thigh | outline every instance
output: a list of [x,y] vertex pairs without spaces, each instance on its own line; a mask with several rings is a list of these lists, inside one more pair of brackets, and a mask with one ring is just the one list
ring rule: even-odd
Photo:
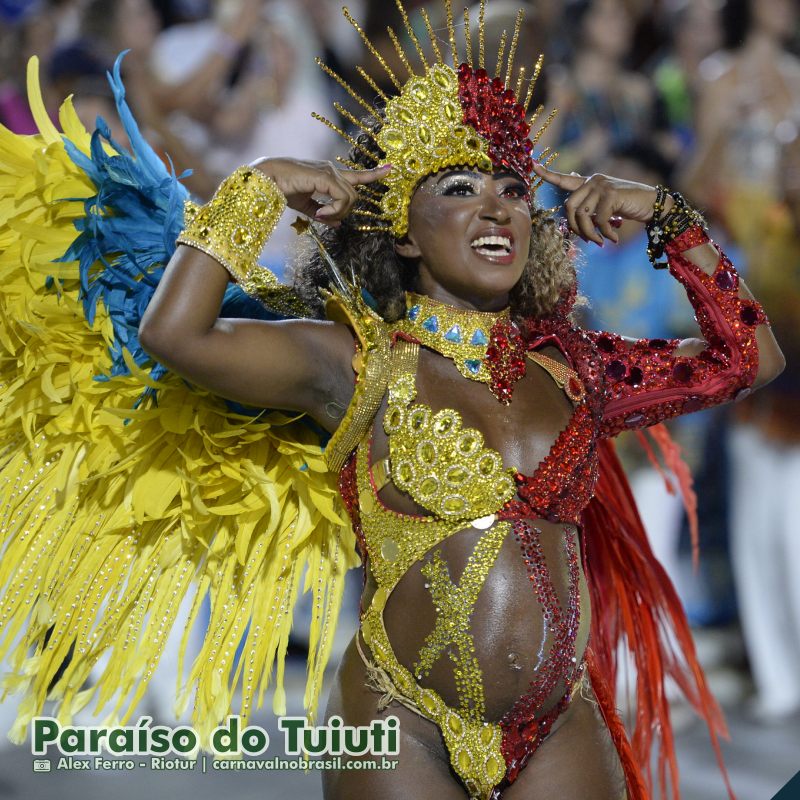
[[372,720],[395,716],[399,719],[399,755],[387,757],[399,762],[394,769],[384,771],[370,770],[330,770],[323,773],[322,780],[324,800],[351,800],[355,798],[379,798],[383,800],[406,800],[412,796],[416,800],[466,800],[467,793],[451,768],[441,735],[433,723],[395,702],[382,711],[378,709],[380,696],[366,685],[366,670],[352,642],[345,653],[333,683],[326,713],[326,719],[336,715],[342,718],[344,725],[362,726],[369,725]]
[[587,686],[576,695],[567,711],[564,723],[545,740],[522,771],[515,782],[502,793],[502,800],[588,800],[626,800],[626,786],[624,773],[610,734],[597,709],[591,689]]

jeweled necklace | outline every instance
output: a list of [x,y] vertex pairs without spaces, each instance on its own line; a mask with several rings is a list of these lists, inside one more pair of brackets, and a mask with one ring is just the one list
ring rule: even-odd
[[517,326],[511,319],[508,307],[500,312],[483,312],[453,307],[423,295],[406,293],[407,316],[395,324],[396,328],[425,346],[452,360],[461,374],[468,379],[488,384],[495,397],[503,404],[510,403],[515,383],[526,374],[525,343]]

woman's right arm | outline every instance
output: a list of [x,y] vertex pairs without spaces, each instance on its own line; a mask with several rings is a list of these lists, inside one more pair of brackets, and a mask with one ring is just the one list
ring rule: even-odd
[[[181,244],[174,254],[140,323],[139,336],[142,347],[154,358],[189,381],[229,399],[258,407],[283,408],[308,413],[329,430],[334,430],[339,420],[325,411],[333,403],[346,408],[353,390],[353,338],[346,327],[326,321],[294,320],[274,322],[218,318],[230,274],[217,260],[193,247]],[[355,198],[355,186],[385,176],[386,168],[361,172],[340,170],[328,163],[295,161],[291,159],[270,159],[253,164],[274,180],[292,208],[334,226],[347,214]],[[312,195],[324,195],[331,198],[325,206],[315,202]]]

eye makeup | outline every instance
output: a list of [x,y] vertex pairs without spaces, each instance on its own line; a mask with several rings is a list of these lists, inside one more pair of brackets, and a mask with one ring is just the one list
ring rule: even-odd
[[456,194],[478,194],[481,190],[484,177],[477,173],[465,172],[453,172],[445,175],[431,187],[433,196],[446,196]]
[[529,192],[527,186],[519,177],[512,173],[504,173],[497,175],[489,175],[482,173],[467,171],[452,171],[444,174],[438,181],[429,183],[422,187],[428,193],[436,197],[445,196],[465,196],[479,194],[483,188],[485,180],[490,180],[497,188],[498,194],[506,196],[510,193],[515,193],[520,199],[527,198]]

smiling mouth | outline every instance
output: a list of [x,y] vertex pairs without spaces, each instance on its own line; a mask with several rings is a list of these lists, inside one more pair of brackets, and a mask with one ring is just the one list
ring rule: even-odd
[[505,236],[485,236],[476,239],[471,242],[471,248],[479,254],[489,256],[502,256],[511,254],[512,250],[512,242],[510,238]]

